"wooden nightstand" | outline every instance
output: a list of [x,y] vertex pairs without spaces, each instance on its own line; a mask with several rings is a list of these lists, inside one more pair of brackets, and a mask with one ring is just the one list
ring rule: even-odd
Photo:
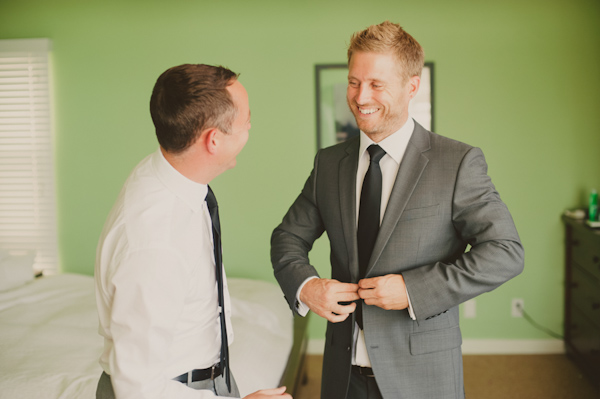
[[596,388],[600,390],[600,231],[589,228],[584,221],[563,217],[566,229],[566,264],[565,295],[565,343],[567,354],[582,370],[589,377]]

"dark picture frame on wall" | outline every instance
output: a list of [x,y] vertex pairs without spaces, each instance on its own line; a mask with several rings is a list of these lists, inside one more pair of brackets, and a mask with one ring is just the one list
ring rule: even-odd
[[[324,148],[344,141],[360,134],[353,115],[347,106],[346,95],[348,68],[346,64],[315,64],[315,73],[316,111],[317,133],[317,149]],[[409,104],[409,111],[416,121],[429,130],[434,131],[433,87],[434,67],[433,62],[426,62],[423,69],[419,91]]]

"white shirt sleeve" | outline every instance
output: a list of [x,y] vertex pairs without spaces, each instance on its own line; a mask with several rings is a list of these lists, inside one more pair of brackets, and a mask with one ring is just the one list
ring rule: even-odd
[[302,289],[308,281],[317,278],[319,278],[315,276],[310,276],[312,277],[307,278],[300,286],[297,291],[296,296],[296,309],[299,315],[303,317],[307,314],[310,309],[307,305],[300,300],[300,293]]
[[207,390],[194,390],[166,375],[164,368],[170,355],[170,348],[174,338],[176,324],[180,318],[184,303],[187,282],[185,266],[173,251],[154,249],[145,249],[132,252],[120,262],[112,278],[114,293],[112,308],[110,329],[114,345],[109,361],[112,372],[111,379],[116,397],[130,399],[157,399],[161,398],[194,399],[215,398],[214,392]]

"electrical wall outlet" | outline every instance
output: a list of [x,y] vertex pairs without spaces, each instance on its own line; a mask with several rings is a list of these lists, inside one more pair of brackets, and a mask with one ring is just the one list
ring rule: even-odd
[[472,299],[465,302],[464,301],[463,308],[463,314],[465,318],[475,318],[476,316],[476,304],[475,299]]
[[511,307],[511,315],[512,317],[516,317],[518,318],[523,317],[524,301],[525,300],[518,298],[516,298],[512,300]]

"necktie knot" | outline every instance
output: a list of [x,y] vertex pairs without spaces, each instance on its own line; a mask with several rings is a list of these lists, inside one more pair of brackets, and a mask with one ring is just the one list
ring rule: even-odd
[[378,164],[381,159],[386,153],[379,145],[371,144],[367,149],[370,155],[370,162]]

